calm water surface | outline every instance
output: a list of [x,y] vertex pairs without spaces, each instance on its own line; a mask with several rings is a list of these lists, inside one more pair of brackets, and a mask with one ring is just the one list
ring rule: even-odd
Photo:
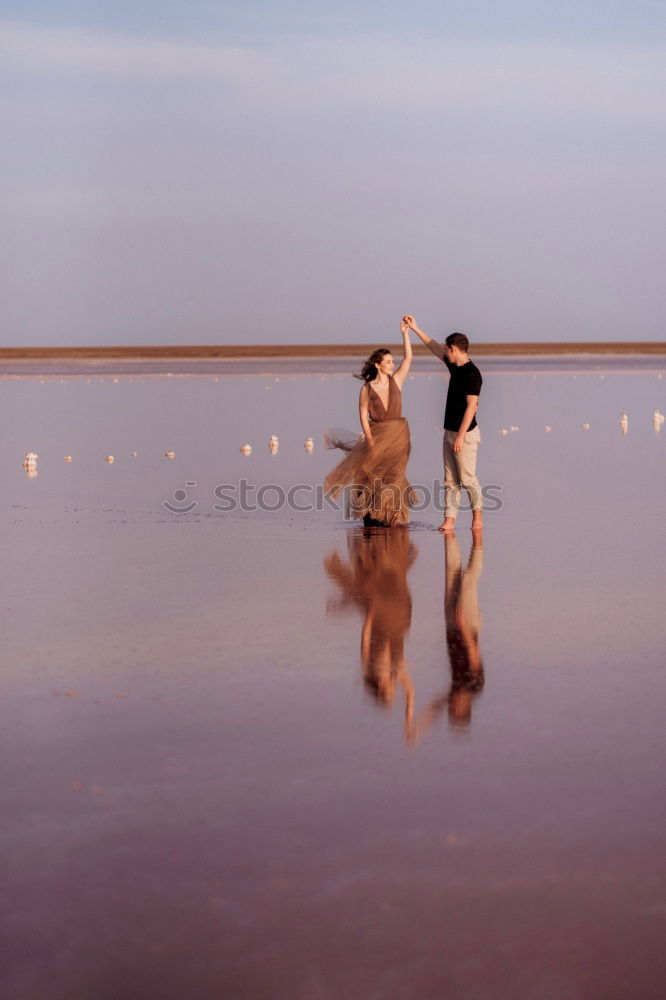
[[[438,535],[439,510],[418,510],[410,531],[364,533],[333,510],[215,510],[217,487],[266,486],[267,506],[297,484],[311,497],[336,457],[321,447],[328,426],[354,427],[358,384],[340,373],[141,378],[126,376],[2,379],[0,461],[6,486],[2,726],[4,998],[17,1000],[105,997],[390,998],[653,998],[661,993],[665,899],[663,863],[664,434],[653,429],[653,409],[666,410],[666,385],[659,372],[558,368],[537,371],[488,369],[482,397],[479,472],[503,505],[487,513],[483,543],[474,547],[465,513],[454,541]],[[437,372],[422,371],[406,384],[404,406],[414,440],[409,478],[426,486],[439,477],[444,382]],[[28,450],[39,453],[37,477],[28,478],[20,463]],[[630,415],[627,435],[618,426],[622,410]],[[276,455],[266,447],[272,433],[281,441]]]

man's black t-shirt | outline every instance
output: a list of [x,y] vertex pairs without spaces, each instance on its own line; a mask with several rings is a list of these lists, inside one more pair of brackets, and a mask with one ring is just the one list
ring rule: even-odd
[[[463,419],[467,404],[466,396],[471,395],[480,395],[482,383],[482,377],[478,368],[470,361],[460,366],[453,365],[444,357],[444,361],[450,373],[450,378],[446,401],[444,424],[444,429],[458,432]],[[468,430],[473,429],[478,425],[474,416]]]

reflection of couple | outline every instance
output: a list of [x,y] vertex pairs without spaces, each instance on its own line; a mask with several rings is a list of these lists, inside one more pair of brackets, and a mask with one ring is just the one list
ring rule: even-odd
[[445,537],[445,585],[444,608],[447,644],[450,664],[450,685],[416,716],[414,690],[404,653],[405,639],[411,623],[412,602],[406,575],[416,559],[416,550],[407,532],[350,532],[348,539],[348,559],[346,564],[335,551],[325,561],[326,572],[341,589],[343,597],[328,609],[340,610],[350,605],[356,605],[364,614],[361,638],[361,657],[366,688],[381,705],[390,706],[399,688],[405,695],[405,733],[408,741],[414,744],[447,707],[450,724],[462,726],[470,724],[473,698],[484,686],[484,671],[479,648],[480,618],[477,589],[482,566],[482,534],[476,531],[467,566],[463,569],[460,550],[454,534]]
[[404,358],[396,370],[391,352],[382,347],[371,354],[358,377],[364,382],[359,399],[360,422],[363,434],[360,439],[332,433],[328,440],[329,447],[338,447],[349,453],[326,478],[325,489],[334,498],[345,487],[351,487],[350,503],[353,515],[364,520],[366,526],[393,526],[407,524],[413,497],[405,474],[410,451],[409,427],[402,415],[402,389],[411,365],[412,351],[409,335],[411,329],[446,366],[450,375],[445,411],[443,452],[445,489],[445,518],[439,530],[449,533],[454,531],[462,487],[467,491],[473,515],[472,530],[482,527],[482,494],[476,471],[476,460],[480,437],[476,416],[482,380],[479,370],[468,357],[469,341],[463,333],[450,334],[443,346],[420,330],[412,316],[405,315],[400,325],[404,347]]

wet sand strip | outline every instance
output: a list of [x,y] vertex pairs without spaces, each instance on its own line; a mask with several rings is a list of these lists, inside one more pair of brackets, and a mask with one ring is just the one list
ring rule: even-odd
[[[0,364],[15,361],[55,361],[158,360],[174,360],[304,358],[358,357],[372,352],[378,344],[317,344],[261,345],[149,345],[34,347],[0,347]],[[590,355],[666,355],[666,342],[647,342],[635,341],[613,342],[592,341],[588,342],[523,342],[487,343],[474,341],[472,346],[474,355],[481,357]],[[415,356],[430,356],[428,349],[420,343],[413,346]],[[401,353],[401,345],[388,345],[397,353]]]

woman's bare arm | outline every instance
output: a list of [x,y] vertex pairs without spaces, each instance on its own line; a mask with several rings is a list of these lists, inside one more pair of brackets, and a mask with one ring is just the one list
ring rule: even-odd
[[368,446],[372,447],[374,442],[370,426],[368,405],[369,407],[369,392],[367,384],[361,388],[359,399],[359,411],[360,421],[364,436]]
[[403,360],[399,366],[394,372],[393,377],[399,388],[402,389],[403,384],[411,366],[412,358],[412,347],[409,336],[410,329],[407,323],[403,320],[400,324],[400,329],[403,337],[404,353]]

